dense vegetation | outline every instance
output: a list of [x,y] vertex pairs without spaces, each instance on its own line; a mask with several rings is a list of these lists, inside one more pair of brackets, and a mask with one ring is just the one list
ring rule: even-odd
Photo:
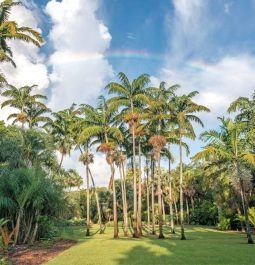
[[[37,93],[36,86],[13,87],[1,74],[1,92],[4,99],[2,107],[9,106],[17,110],[8,117],[13,125],[0,124],[0,227],[5,255],[10,242],[17,244],[33,243],[37,239],[56,236],[56,226],[67,224],[86,221],[86,236],[92,235],[90,230],[92,223],[98,223],[100,227],[99,232],[103,234],[107,223],[113,222],[114,239],[119,237],[119,222],[123,227],[124,236],[140,237],[144,232],[155,234],[158,226],[158,237],[162,239],[166,230],[174,234],[176,224],[181,226],[180,239],[186,240],[184,224],[197,224],[217,226],[221,229],[238,229],[246,231],[248,243],[253,243],[251,226],[255,225],[254,191],[255,181],[255,94],[250,98],[240,97],[229,106],[228,111],[232,115],[219,118],[219,129],[202,132],[200,139],[206,142],[204,149],[192,157],[189,164],[183,164],[184,151],[189,156],[189,147],[185,140],[196,140],[196,134],[193,127],[195,123],[203,127],[203,123],[198,116],[200,112],[209,112],[208,107],[198,104],[195,100],[198,91],[193,91],[188,94],[180,94],[179,85],[168,86],[164,81],[157,87],[151,87],[150,76],[144,74],[131,81],[124,73],[119,73],[118,80],[106,85],[104,96],[99,96],[97,107],[88,104],[74,105],[58,112],[52,112],[45,104],[46,97]],[[8,39],[15,39],[41,45],[43,40],[39,33],[27,27],[18,27],[17,23],[8,20],[11,8],[20,3],[10,0],[4,0],[0,5],[0,61],[15,64],[8,43]],[[97,188],[91,167],[96,152],[103,152],[111,173],[108,188]],[[84,166],[86,189],[80,189],[83,184],[81,176],[73,169],[67,170],[63,168],[63,160],[75,150],[80,153],[79,160]],[[179,154],[172,154],[173,145],[179,146]],[[58,163],[57,154],[61,155]]]

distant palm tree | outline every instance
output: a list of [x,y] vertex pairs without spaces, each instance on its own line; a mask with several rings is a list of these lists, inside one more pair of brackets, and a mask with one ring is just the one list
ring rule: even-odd
[[114,82],[109,83],[106,87],[110,95],[113,94],[117,95],[107,100],[110,104],[110,108],[116,110],[121,108],[121,112],[118,118],[121,120],[124,120],[129,123],[130,128],[132,137],[133,155],[133,173],[134,195],[134,202],[133,225],[134,232],[133,235],[135,237],[139,237],[137,219],[137,186],[136,163],[136,147],[135,130],[139,116],[139,111],[145,102],[149,102],[145,92],[146,87],[150,81],[149,75],[145,74],[141,75],[135,79],[131,83],[128,78],[124,73],[120,72],[118,76],[120,80],[120,83]]
[[197,91],[193,91],[187,95],[178,96],[174,96],[169,104],[170,113],[172,122],[177,125],[175,132],[179,142],[180,162],[180,205],[181,237],[181,241],[186,239],[184,231],[183,214],[183,156],[182,152],[183,142],[183,137],[189,138],[194,140],[196,136],[193,127],[192,123],[193,121],[203,126],[202,122],[195,114],[195,113],[203,111],[209,112],[210,111],[207,107],[197,104],[191,99],[199,93]]
[[14,122],[18,121],[22,124],[22,128],[24,128],[24,124],[29,121],[28,120],[28,116],[26,112],[26,109],[29,105],[34,104],[34,105],[42,108],[46,108],[46,106],[41,102],[37,100],[40,99],[47,99],[47,97],[40,94],[32,94],[33,90],[37,87],[36,85],[30,86],[24,86],[20,88],[18,88],[12,85],[8,85],[6,90],[2,93],[2,96],[7,97],[9,98],[2,103],[2,108],[7,106],[16,108],[21,112],[17,113],[16,113],[9,115],[8,119],[10,119],[15,118]]
[[201,134],[201,138],[206,141],[209,141],[209,143],[204,149],[193,157],[197,160],[207,158],[213,158],[209,164],[218,166],[219,170],[221,169],[221,172],[226,172],[232,178],[235,183],[235,178],[239,183],[240,197],[241,197],[243,212],[245,217],[246,227],[246,231],[249,244],[253,244],[252,233],[250,227],[247,210],[247,205],[245,197],[244,182],[247,177],[249,177],[249,172],[244,168],[248,165],[255,165],[255,155],[253,151],[249,150],[247,141],[244,136],[243,131],[245,124],[235,123],[229,119],[219,118],[221,122],[221,129],[219,132],[214,130],[207,131]]
[[49,131],[49,132],[53,137],[56,147],[56,149],[60,152],[61,156],[59,166],[59,171],[61,167],[63,162],[64,156],[68,154],[69,155],[74,144],[74,139],[75,135],[74,128],[75,130],[74,125],[77,120],[77,116],[80,112],[78,108],[77,110],[75,103],[74,105],[73,103],[71,107],[61,111],[55,113],[51,113],[54,118],[55,119],[50,119],[44,126],[45,129]]
[[29,27],[24,26],[20,27],[15,21],[8,21],[11,11],[14,6],[21,5],[20,1],[9,0],[5,0],[0,3],[0,62],[4,62],[4,61],[12,63],[13,66],[16,66],[14,61],[12,59],[13,54],[11,48],[8,46],[7,41],[15,39],[23,41],[28,43],[32,43],[39,47],[43,44],[44,40],[39,32]]

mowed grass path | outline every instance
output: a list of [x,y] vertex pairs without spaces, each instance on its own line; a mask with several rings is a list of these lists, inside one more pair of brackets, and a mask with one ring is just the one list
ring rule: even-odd
[[[137,239],[120,237],[119,239],[113,239],[113,228],[107,228],[104,235],[96,234],[88,238],[84,237],[85,233],[85,229],[80,227],[74,227],[67,229],[63,235],[66,238],[70,238],[78,240],[78,244],[62,253],[51,261],[45,264],[50,265],[144,265],[193,264],[199,265],[212,264],[222,264],[255,265],[255,245],[250,245],[246,244],[246,238],[245,234],[240,234],[218,231],[211,228],[192,226],[186,228],[187,241],[179,241],[179,229],[175,236],[166,233],[166,239],[162,240],[158,240],[156,236],[148,236]],[[97,227],[94,227],[92,230],[93,233]],[[119,235],[122,236],[122,230]]]

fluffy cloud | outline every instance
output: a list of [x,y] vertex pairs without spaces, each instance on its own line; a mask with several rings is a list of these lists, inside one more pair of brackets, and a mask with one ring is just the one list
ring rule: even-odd
[[96,12],[99,6],[99,2],[94,0],[63,0],[59,2],[55,0],[51,0],[46,7],[46,11],[52,21],[53,25],[49,37],[55,50],[54,54],[50,57],[50,63],[53,69],[51,79],[53,85],[50,105],[55,111],[69,106],[74,102],[79,103],[91,102],[94,98],[98,96],[101,90],[105,85],[106,81],[112,76],[112,68],[103,55],[110,44],[111,37],[106,26],[96,16]]
[[[1,68],[7,79],[9,83],[19,87],[20,86],[37,84],[39,89],[41,93],[47,88],[49,84],[49,80],[47,68],[45,64],[45,57],[40,52],[39,48],[34,46],[35,45],[25,43],[17,40],[9,41],[9,45],[13,52],[13,58],[18,68],[13,68],[13,66],[7,63],[3,64]],[[28,26],[36,29],[41,32],[40,28],[38,27],[38,23],[37,19],[32,11],[27,8],[23,6],[14,7],[11,13],[10,20],[16,20],[19,26]],[[11,113],[14,110],[6,108],[0,112],[0,118],[6,120],[7,115]]]

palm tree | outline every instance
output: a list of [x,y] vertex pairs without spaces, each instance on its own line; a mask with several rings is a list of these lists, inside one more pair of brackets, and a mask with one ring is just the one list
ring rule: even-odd
[[75,124],[78,118],[77,115],[80,114],[80,110],[76,109],[76,105],[74,104],[73,103],[71,107],[61,111],[55,113],[51,113],[54,118],[55,119],[49,119],[49,120],[44,126],[45,129],[48,130],[53,137],[56,147],[56,149],[60,152],[61,156],[58,171],[61,168],[63,161],[65,155],[70,155],[71,150],[74,144],[75,130],[74,124]]
[[110,183],[112,183],[114,208],[113,210],[114,216],[114,238],[118,238],[117,208],[117,204],[114,178],[115,172],[114,167],[116,144],[123,141],[123,136],[121,131],[115,124],[114,116],[115,112],[111,109],[109,107],[104,97],[100,96],[100,102],[98,108],[94,108],[89,105],[83,105],[81,109],[85,116],[83,122],[86,127],[83,130],[78,140],[79,142],[83,142],[94,138],[93,144],[99,144],[98,151],[106,154],[106,161],[110,166],[111,172],[111,176]]
[[9,0],[5,0],[0,3],[0,62],[6,61],[12,63],[13,66],[15,66],[15,62],[12,59],[13,54],[11,48],[9,47],[7,42],[10,40],[20,40],[28,43],[32,43],[39,47],[43,44],[44,40],[39,32],[29,27],[24,26],[20,27],[15,21],[8,21],[11,11],[14,6],[21,5],[20,1]]
[[22,128],[24,128],[24,124],[29,121],[28,120],[28,116],[26,112],[26,108],[30,105],[33,104],[42,108],[46,108],[46,106],[41,102],[37,100],[40,99],[47,99],[47,97],[40,94],[32,94],[33,88],[34,90],[37,86],[36,85],[30,86],[24,86],[20,88],[10,85],[8,85],[6,90],[2,93],[2,96],[7,97],[9,98],[2,103],[2,108],[8,106],[13,107],[19,110],[20,112],[9,115],[8,119],[10,119],[15,118],[14,122],[18,121],[22,124]]
[[254,153],[249,150],[249,146],[247,143],[247,139],[244,137],[243,130],[245,128],[243,124],[234,122],[229,119],[219,118],[221,124],[221,128],[220,132],[213,130],[207,131],[201,134],[201,138],[206,141],[209,141],[209,143],[204,149],[204,150],[196,154],[193,158],[197,160],[207,158],[211,159],[211,165],[216,165],[221,172],[225,172],[232,176],[232,180],[234,183],[238,181],[239,185],[240,194],[244,216],[245,216],[246,230],[248,241],[249,244],[253,244],[252,234],[250,228],[248,217],[246,201],[245,195],[244,182],[248,180],[246,179],[249,174],[246,169],[247,165],[255,165],[255,157]]
[[[38,126],[40,122],[46,124],[44,123],[50,122],[50,120],[49,116],[46,116],[46,115],[51,113],[51,109],[50,109],[44,105],[38,105],[34,103],[29,103],[24,112],[28,115],[27,116],[28,124],[29,128],[33,128]],[[43,128],[43,125],[42,126]]]
[[180,166],[179,164],[180,170],[180,205],[181,237],[181,241],[186,239],[184,231],[183,214],[183,159],[182,157],[183,137],[194,139],[196,136],[192,124],[193,121],[203,126],[202,121],[193,113],[204,111],[208,112],[210,111],[207,107],[197,104],[191,99],[199,93],[197,91],[193,91],[187,95],[177,96],[173,97],[169,104],[169,108],[172,122],[177,125],[175,132],[179,142]]
[[107,101],[112,105],[109,107],[115,110],[116,109],[122,108],[119,118],[129,123],[130,129],[132,135],[133,157],[133,167],[134,199],[133,227],[134,232],[133,235],[135,237],[139,237],[137,222],[137,186],[136,163],[136,145],[135,130],[137,122],[139,115],[139,109],[142,105],[148,101],[147,97],[145,94],[145,89],[150,80],[149,76],[146,74],[141,75],[135,79],[131,83],[128,78],[124,73],[120,72],[118,76],[120,80],[120,83],[114,82],[109,83],[106,88],[110,94],[117,94],[113,97]]

